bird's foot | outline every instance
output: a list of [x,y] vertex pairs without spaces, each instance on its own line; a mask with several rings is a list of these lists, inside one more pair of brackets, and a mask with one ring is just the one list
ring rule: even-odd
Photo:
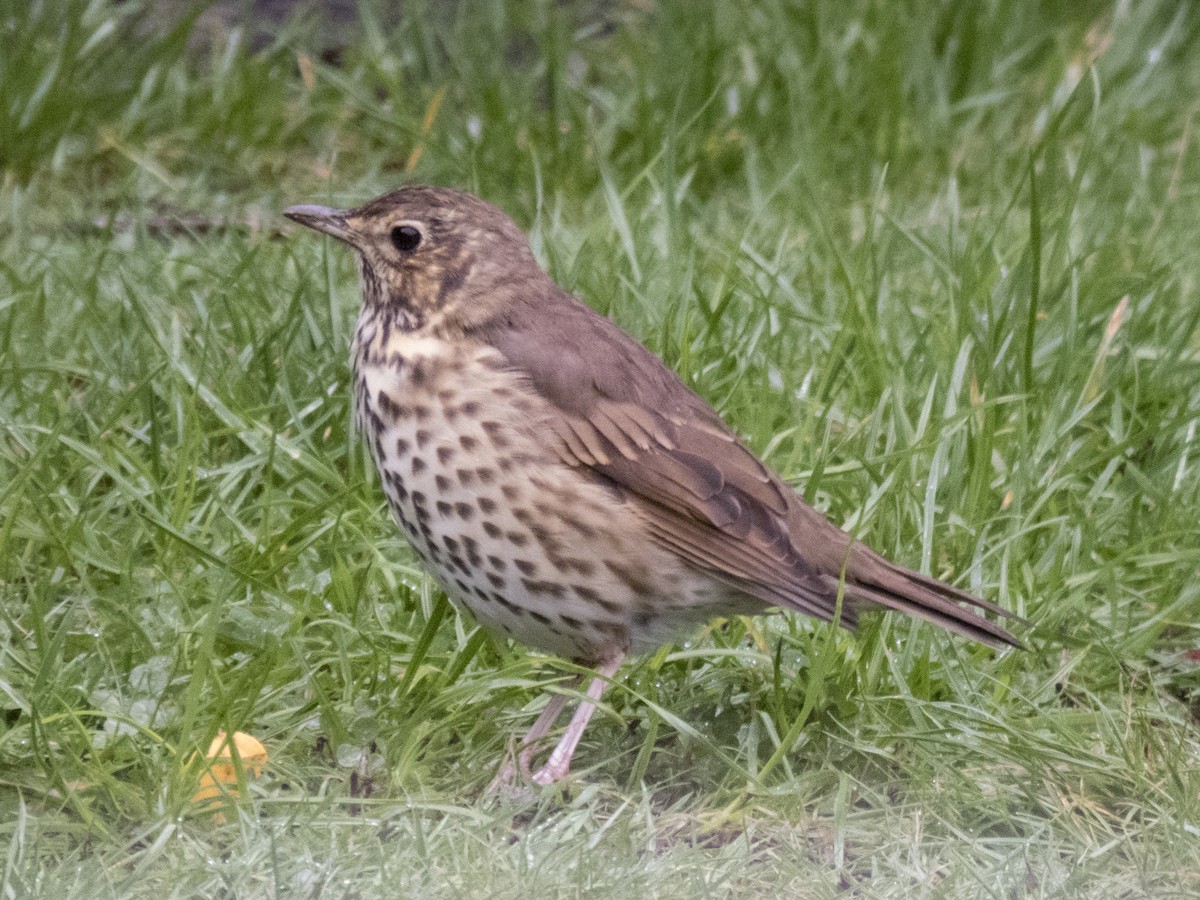
[[532,782],[541,786],[546,786],[564,781],[567,777],[569,772],[569,764],[555,765],[553,758],[529,777]]

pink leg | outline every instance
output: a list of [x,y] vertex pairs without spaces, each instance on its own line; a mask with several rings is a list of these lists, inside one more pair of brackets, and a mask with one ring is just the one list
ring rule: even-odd
[[[550,699],[537,720],[521,740],[517,757],[517,769],[525,780],[531,779],[529,766],[538,741],[550,730],[568,701],[568,695],[555,693]],[[509,758],[489,786],[488,791],[492,793],[512,781],[514,773],[511,755],[513,746],[509,744]],[[576,676],[567,687],[573,688],[582,680],[582,676]]]
[[[553,694],[540,716],[520,742],[517,760],[520,773],[526,779],[530,778],[530,762],[536,750],[536,744],[551,728],[570,698],[565,694]],[[577,676],[569,685],[572,689],[582,680],[582,676]]]
[[593,679],[587,690],[585,698],[580,704],[572,718],[559,744],[555,747],[545,765],[532,775],[532,780],[537,784],[546,785],[560,781],[566,778],[572,756],[604,690],[624,659],[624,654],[620,653],[601,663],[597,669],[599,676]]

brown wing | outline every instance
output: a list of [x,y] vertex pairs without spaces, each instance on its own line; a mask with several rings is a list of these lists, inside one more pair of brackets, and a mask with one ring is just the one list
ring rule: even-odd
[[608,320],[562,292],[550,301],[522,308],[488,328],[487,338],[550,403],[557,414],[548,422],[556,452],[567,465],[585,467],[611,480],[641,505],[655,539],[694,566],[766,602],[791,607],[826,620],[833,617],[842,570],[845,566],[847,599],[842,612],[843,623],[853,626],[857,606],[876,604],[920,615],[984,641],[1012,643],[1008,633],[946,598],[997,609],[954,588],[889,563],[843,532],[806,504],[741,442],[708,404],[691,391],[661,361]]

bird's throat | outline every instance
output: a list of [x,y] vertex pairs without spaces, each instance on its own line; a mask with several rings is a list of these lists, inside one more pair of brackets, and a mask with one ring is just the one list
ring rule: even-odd
[[387,285],[369,261],[360,255],[358,259],[358,264],[363,302],[364,316],[369,312],[383,330],[410,333],[418,332],[425,323],[425,314],[409,302],[409,292],[395,285]]

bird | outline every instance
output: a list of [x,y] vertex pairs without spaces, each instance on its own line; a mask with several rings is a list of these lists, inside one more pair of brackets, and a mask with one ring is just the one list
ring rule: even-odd
[[563,781],[596,704],[625,659],[679,639],[711,619],[783,608],[853,628],[864,610],[897,610],[998,648],[1022,646],[1010,632],[982,614],[1013,615],[990,601],[890,561],[828,520],[756,456],[716,411],[654,354],[610,320],[558,286],[537,262],[526,235],[504,211],[472,194],[451,188],[408,184],[349,210],[302,204],[284,209],[286,218],[349,244],[356,256],[362,303],[351,344],[354,419],[371,452],[391,511],[418,558],[452,601],[492,633],[568,659],[594,674],[560,739],[537,772],[530,771],[534,755],[568,703],[568,693],[555,692],[491,786],[510,784],[517,775],[539,786]]

